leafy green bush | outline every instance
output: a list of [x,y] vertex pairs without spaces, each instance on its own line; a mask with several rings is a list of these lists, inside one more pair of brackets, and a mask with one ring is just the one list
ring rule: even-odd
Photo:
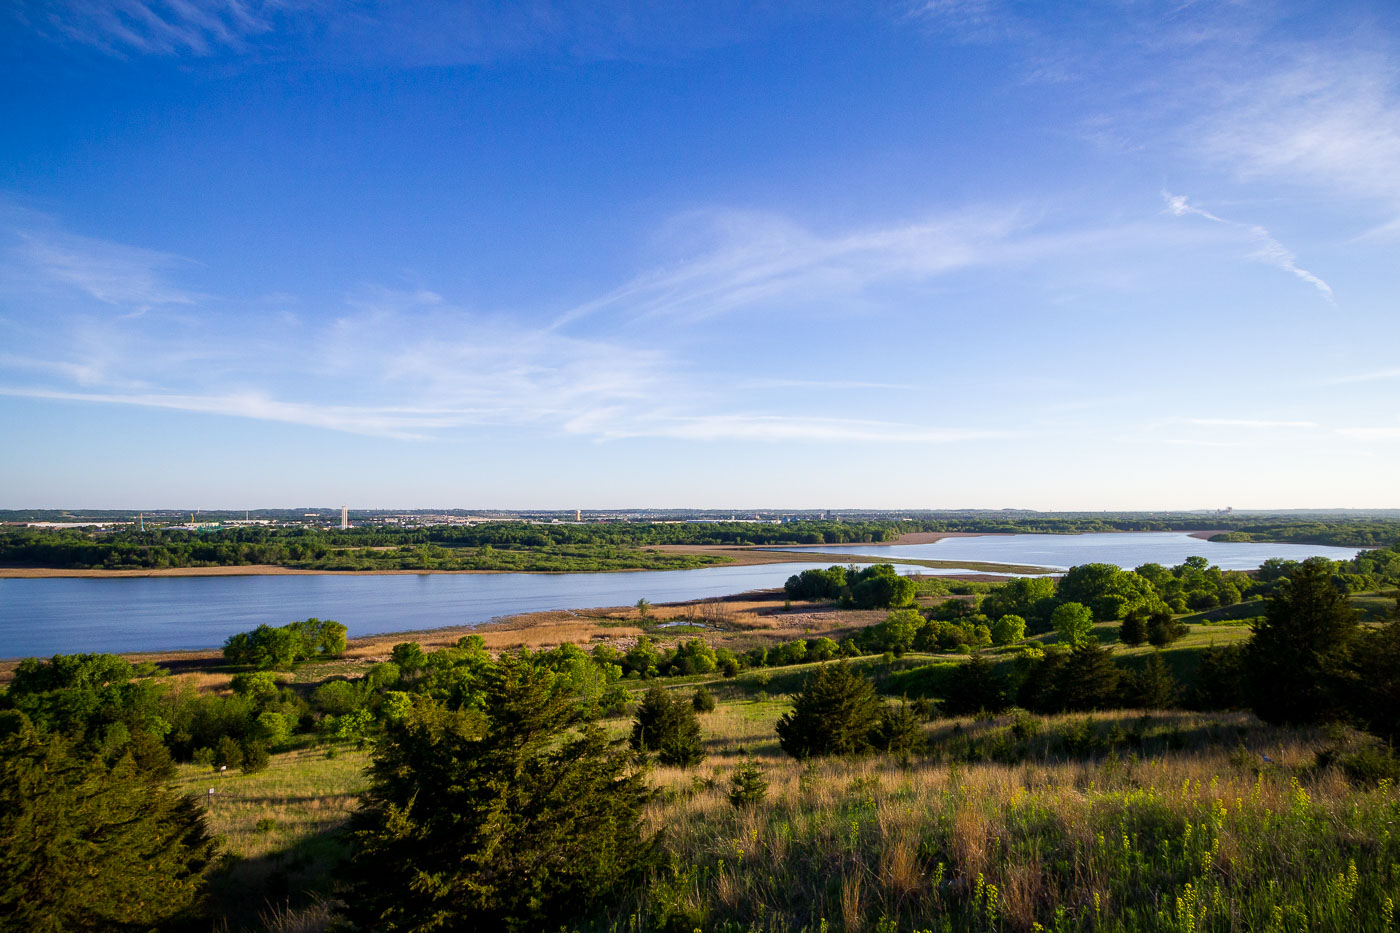
[[311,618],[278,627],[262,624],[251,632],[237,633],[226,640],[223,650],[224,657],[229,663],[256,667],[261,670],[289,668],[302,661],[338,657],[346,648],[347,627],[338,622]]
[[706,687],[700,686],[695,691],[692,696],[691,702],[694,709],[697,713],[705,713],[712,712],[716,707],[716,701],[714,697]]

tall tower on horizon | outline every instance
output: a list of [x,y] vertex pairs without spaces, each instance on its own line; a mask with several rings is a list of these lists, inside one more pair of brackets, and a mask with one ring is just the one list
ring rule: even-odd
[[341,530],[346,530],[349,528],[348,513],[348,506],[343,505],[341,511],[341,525],[340,523]]

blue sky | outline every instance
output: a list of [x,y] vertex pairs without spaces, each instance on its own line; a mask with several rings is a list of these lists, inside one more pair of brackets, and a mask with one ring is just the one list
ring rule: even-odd
[[418,3],[174,0],[19,2],[0,15],[0,507],[591,507],[1180,508],[1395,507],[1400,430],[1400,11],[1393,3],[1089,2],[1047,15],[1052,5],[974,0],[832,4]]

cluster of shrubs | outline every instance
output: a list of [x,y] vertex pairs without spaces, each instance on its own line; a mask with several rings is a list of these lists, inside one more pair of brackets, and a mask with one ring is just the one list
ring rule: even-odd
[[899,575],[892,564],[875,564],[861,569],[833,566],[825,570],[812,569],[790,577],[784,585],[785,595],[792,600],[838,600],[843,607],[861,609],[882,609],[908,606],[915,600],[916,586],[912,580]]
[[251,632],[237,633],[226,640],[223,650],[224,659],[231,664],[255,667],[262,670],[277,669],[289,669],[300,663],[337,657],[345,651],[347,627],[338,622],[311,618],[281,626],[261,625]]
[[999,712],[1015,705],[1043,714],[1111,708],[1170,708],[1182,697],[1182,690],[1159,654],[1150,655],[1141,666],[1121,666],[1114,662],[1112,650],[1091,639],[1076,645],[1027,646],[1007,665],[997,665],[981,654],[948,669],[937,686],[942,698],[942,711],[954,716],[982,711]]

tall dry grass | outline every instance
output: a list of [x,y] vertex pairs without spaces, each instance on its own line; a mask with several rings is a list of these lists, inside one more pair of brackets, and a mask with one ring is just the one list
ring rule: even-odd
[[[1270,729],[1245,714],[1139,713],[1099,715],[1090,724],[1103,735],[1129,721],[1145,732],[1141,752],[1119,750],[1074,760],[1044,753],[1012,763],[955,761],[947,754],[901,762],[888,757],[801,763],[784,757],[771,740],[771,724],[780,703],[733,703],[702,719],[715,750],[699,769],[655,771],[661,795],[646,814],[649,828],[663,837],[672,870],[657,875],[614,927],[757,930],[1137,930],[1180,931],[1393,930],[1400,889],[1400,797],[1392,785],[1352,786],[1335,771],[1310,768],[1323,737],[1316,733]],[[769,798],[755,810],[735,810],[724,796],[739,744],[769,769]],[[1040,735],[1084,736],[1084,717],[1039,717]],[[1004,720],[963,720],[929,729],[983,734],[1010,727]],[[1154,746],[1153,735],[1200,743],[1175,750]]]

